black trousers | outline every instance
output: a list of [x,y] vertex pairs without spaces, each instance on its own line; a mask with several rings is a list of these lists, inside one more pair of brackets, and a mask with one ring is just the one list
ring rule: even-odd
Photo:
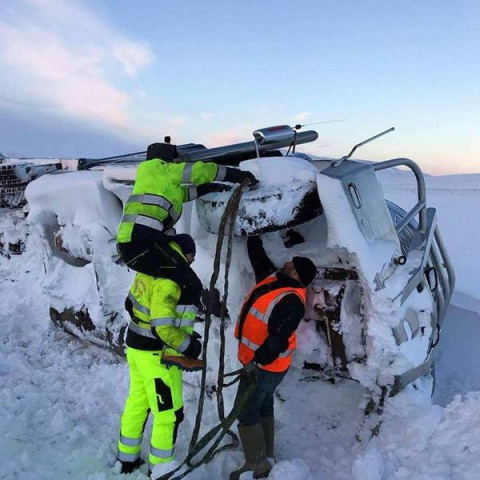
[[[153,241],[155,242],[141,241],[133,241],[126,243],[121,243],[117,244],[117,249],[124,263],[133,270],[150,276],[171,279],[179,285],[182,291],[182,295],[180,301],[183,304],[198,304],[203,287],[201,281],[185,259],[176,251],[169,246],[167,242]],[[170,241],[175,241],[173,236]]]

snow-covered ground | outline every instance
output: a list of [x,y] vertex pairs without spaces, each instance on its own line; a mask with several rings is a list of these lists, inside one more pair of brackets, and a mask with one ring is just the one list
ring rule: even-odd
[[[301,370],[299,358],[279,388],[276,404],[278,461],[269,478],[309,480],[452,479],[480,479],[480,381],[479,377],[480,357],[477,341],[480,336],[480,296],[476,274],[480,269],[480,229],[475,222],[480,206],[480,175],[428,177],[428,205],[438,207],[440,226],[456,270],[457,284],[453,302],[449,309],[436,359],[437,380],[433,406],[425,393],[429,387],[421,382],[407,389],[387,404],[380,435],[364,445],[354,440],[362,418],[363,387],[349,380],[333,384],[309,380]],[[146,478],[146,467],[128,477],[122,477],[114,465],[119,420],[128,387],[128,371],[124,360],[114,354],[55,329],[49,319],[48,307],[38,274],[43,269],[37,237],[30,235],[25,253],[8,260],[0,256],[1,311],[0,316],[1,360],[0,413],[0,479],[79,479],[100,480],[128,478],[138,480]],[[198,374],[187,374],[184,394],[186,419],[180,428],[177,444],[178,458],[185,456],[196,412],[199,378]],[[228,472],[241,462],[241,451],[228,451],[186,477],[195,480],[228,478]],[[384,175],[384,188],[388,198],[406,208],[412,205],[415,193],[414,180],[402,172],[398,175]],[[227,371],[236,368],[232,327],[226,332],[229,339]],[[205,428],[214,425],[216,409],[214,401],[207,399]],[[231,406],[235,390],[235,386],[225,392],[227,408]],[[214,335],[210,358],[213,365],[217,347]]]

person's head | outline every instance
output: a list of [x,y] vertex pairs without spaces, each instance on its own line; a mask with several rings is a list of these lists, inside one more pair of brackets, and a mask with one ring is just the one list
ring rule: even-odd
[[291,277],[300,282],[302,286],[307,287],[314,279],[317,273],[317,269],[315,265],[309,258],[306,257],[294,256],[291,261],[286,262],[281,270],[281,272]]
[[149,160],[156,159],[160,159],[166,162],[171,162],[175,163],[179,161],[177,147],[169,143],[153,143],[148,146],[147,151],[146,159]]
[[180,247],[183,253],[189,264],[193,263],[195,259],[196,251],[196,247],[195,243],[193,239],[189,234],[184,233],[182,234],[177,234],[174,239],[174,240]]

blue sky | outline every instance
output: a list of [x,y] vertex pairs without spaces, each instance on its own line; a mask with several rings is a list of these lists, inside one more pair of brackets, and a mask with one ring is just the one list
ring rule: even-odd
[[429,173],[480,172],[480,53],[480,3],[476,1],[304,0],[227,1],[103,0],[2,0],[0,10],[0,153],[47,156],[100,156],[144,149],[147,144],[169,134],[179,143],[195,141],[210,146],[249,140],[254,129],[275,124],[307,123],[330,120],[344,121],[318,125],[319,140],[304,150],[323,156],[344,156],[355,143],[395,125],[396,131],[357,151],[359,157],[376,160],[405,156],[415,160]]

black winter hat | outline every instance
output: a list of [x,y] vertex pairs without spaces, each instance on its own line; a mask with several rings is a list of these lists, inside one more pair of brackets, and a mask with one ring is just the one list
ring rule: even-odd
[[304,287],[307,287],[314,279],[317,273],[317,268],[313,262],[307,257],[303,257],[295,256],[292,260],[293,264],[299,276],[301,282]]
[[148,146],[146,160],[158,159],[162,159],[166,162],[170,162],[176,158],[178,158],[178,154],[177,147],[168,143],[153,143]]
[[180,247],[184,255],[186,255],[190,253],[196,253],[196,247],[195,243],[193,239],[189,234],[184,233],[182,234],[177,234],[174,239],[174,240]]

